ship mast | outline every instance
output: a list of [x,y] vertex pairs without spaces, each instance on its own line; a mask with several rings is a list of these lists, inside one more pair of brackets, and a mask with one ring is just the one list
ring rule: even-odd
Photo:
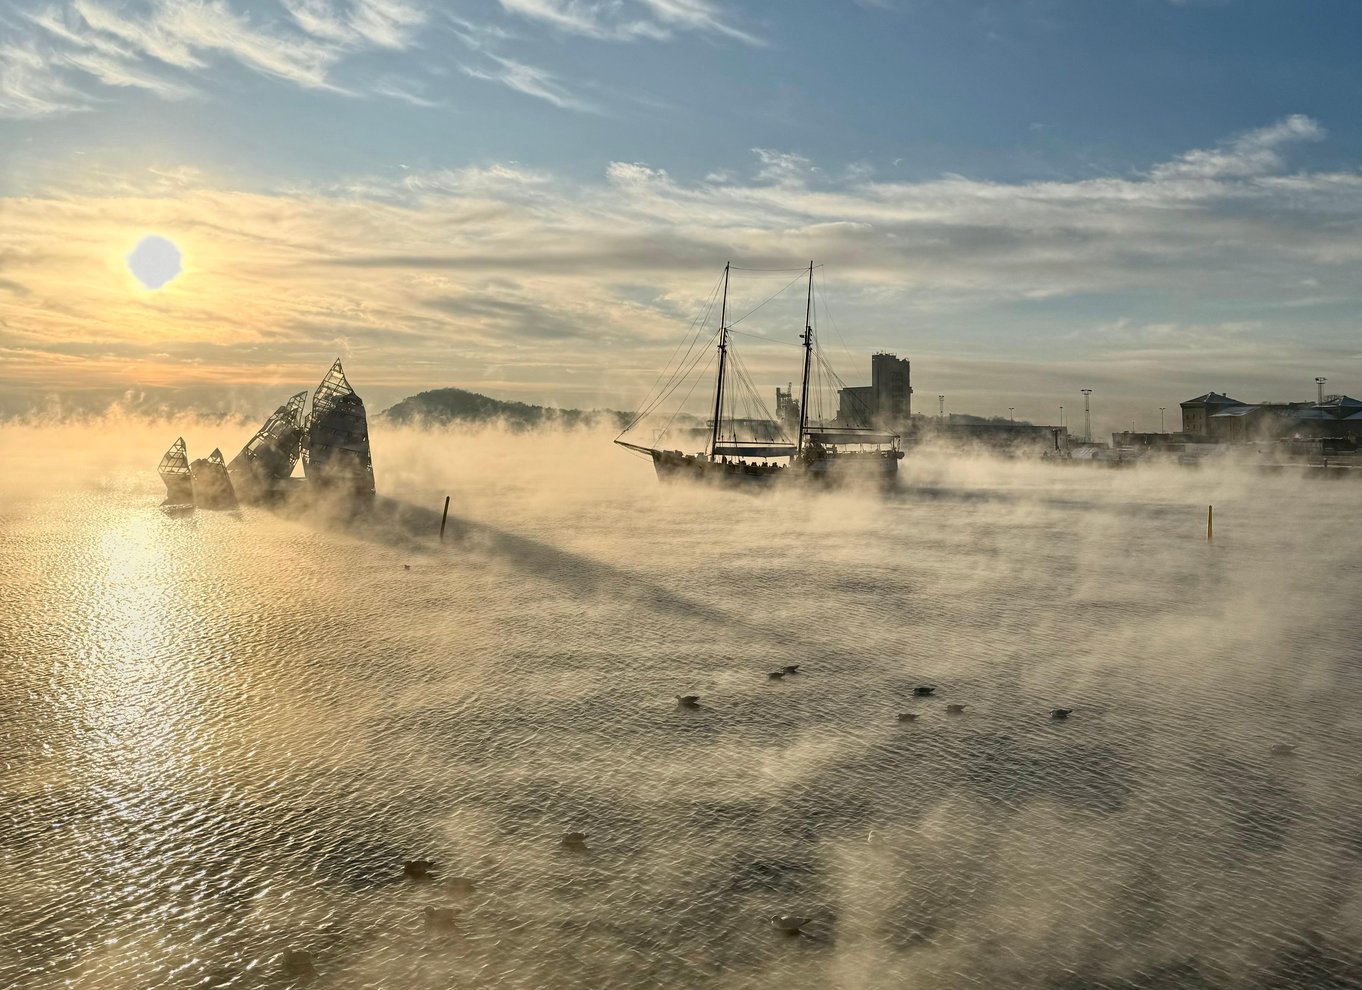
[[724,274],[723,297],[721,305],[721,314],[719,342],[718,346],[719,358],[714,417],[710,452],[711,460],[715,458],[720,435],[720,422],[725,371],[725,364],[727,345],[726,302],[730,267],[731,263],[726,263]]
[[806,351],[804,361],[801,393],[799,431],[796,448],[802,453],[808,421],[808,397],[813,341],[813,331],[811,325],[811,312],[813,269],[812,259],[809,266],[808,292],[806,302],[806,323],[805,330],[801,337]]

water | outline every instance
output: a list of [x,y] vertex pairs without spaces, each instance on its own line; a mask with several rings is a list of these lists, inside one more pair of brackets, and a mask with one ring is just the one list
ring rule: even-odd
[[[1362,714],[1356,606],[1361,572],[1353,484],[1266,479],[1232,470],[1112,472],[975,459],[906,461],[902,495],[752,496],[655,484],[649,466],[583,433],[544,437],[376,432],[380,511],[361,525],[285,518],[260,509],[166,517],[151,465],[177,428],[122,422],[117,447],[78,429],[7,427],[0,436],[13,469],[0,483],[5,568],[0,573],[0,985],[24,988],[276,987],[295,984],[279,964],[285,948],[311,953],[319,987],[725,987],[1362,987]],[[805,937],[783,937],[767,921],[778,912],[812,917]],[[425,907],[458,907],[456,932],[427,930]],[[195,426],[191,450],[229,440],[232,429]],[[406,879],[404,860],[435,860],[432,882]],[[455,496],[447,543],[435,539],[443,494]],[[1204,541],[1205,504],[1216,503],[1217,541]],[[559,845],[569,830],[589,833],[584,854]],[[677,709],[674,695],[701,694],[699,710]],[[767,672],[789,662],[801,673],[773,682]],[[923,681],[940,685],[936,699],[910,696]],[[1047,717],[1057,704],[1076,709],[1066,723]]]

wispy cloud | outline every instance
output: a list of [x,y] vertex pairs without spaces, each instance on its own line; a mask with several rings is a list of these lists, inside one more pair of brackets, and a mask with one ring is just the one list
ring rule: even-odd
[[667,39],[680,31],[717,34],[751,45],[764,45],[764,41],[754,34],[734,26],[719,8],[705,0],[498,0],[503,8],[525,18],[542,22],[566,32],[603,40]]
[[550,103],[560,108],[593,113],[601,112],[597,106],[574,95],[550,73],[545,70],[511,59],[489,53],[484,56],[491,62],[491,67],[465,66],[463,71],[471,77],[500,83],[514,90]]
[[[1214,364],[1228,347],[1275,354],[1300,345],[1303,308],[1284,305],[1329,285],[1332,302],[1351,311],[1362,299],[1350,276],[1362,262],[1362,174],[1292,170],[1287,162],[1289,142],[1316,138],[1318,125],[1287,118],[1223,146],[1247,156],[1253,166],[1188,169],[1194,151],[1135,175],[1062,182],[991,182],[951,176],[920,182],[882,181],[767,149],[747,177],[686,183],[653,163],[614,162],[601,181],[582,183],[512,163],[448,170],[400,170],[322,188],[255,193],[216,188],[204,176],[167,170],[122,184],[106,179],[87,189],[45,188],[42,198],[8,198],[0,238],[0,276],[26,292],[0,294],[0,346],[81,356],[72,376],[94,374],[99,355],[118,351],[145,381],[148,361],[169,379],[217,375],[217,365],[189,366],[182,359],[234,342],[233,369],[318,360],[319,332],[344,335],[401,381],[430,386],[433,367],[452,381],[478,385],[478,367],[542,363],[543,346],[551,340],[557,370],[592,390],[582,401],[621,401],[605,392],[609,382],[630,382],[662,362],[677,332],[676,313],[691,311],[726,257],[767,268],[825,259],[838,285],[838,317],[853,346],[897,346],[910,325],[915,357],[968,362],[1022,360],[1041,347],[1100,367],[1120,341],[1142,360],[1140,375]],[[153,228],[184,247],[188,273],[156,297],[134,292],[120,266],[130,232]],[[983,346],[973,359],[959,343],[962,331],[978,326],[1019,328],[1011,358]],[[1351,317],[1337,325],[1313,322],[1310,348],[1354,347]],[[0,372],[0,384],[54,374],[36,358]],[[1078,332],[1126,316],[1131,334]],[[1100,300],[1101,320],[1082,317],[1085,301]],[[1265,145],[1277,164],[1253,156]]]
[[[96,106],[106,96],[96,87],[135,87],[172,100],[203,91],[190,81],[211,71],[220,60],[231,60],[251,70],[308,89],[351,92],[352,87],[337,80],[334,69],[352,55],[371,50],[407,49],[426,20],[425,10],[404,0],[356,0],[344,4],[328,0],[289,0],[272,15],[242,11],[226,0],[202,0],[194,3],[166,0],[111,4],[97,0],[70,0],[22,11],[15,23],[28,26],[28,34],[0,51],[0,116],[33,117],[71,112]],[[409,88],[384,85],[368,91],[412,102],[421,99]]]
[[1280,169],[1283,161],[1281,151],[1294,142],[1322,140],[1327,133],[1315,120],[1303,115],[1291,115],[1269,126],[1251,131],[1220,147],[1187,152],[1174,161],[1159,166],[1154,172],[1155,178],[1175,178],[1180,177],[1203,178],[1243,177],[1266,174]]

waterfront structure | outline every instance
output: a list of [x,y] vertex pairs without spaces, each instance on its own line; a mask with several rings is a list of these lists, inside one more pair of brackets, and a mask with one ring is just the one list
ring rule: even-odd
[[838,424],[849,427],[862,428],[903,429],[910,423],[912,394],[910,361],[888,352],[877,352],[871,356],[871,385],[844,387],[838,391]]
[[312,413],[303,416],[308,392],[298,392],[276,409],[228,466],[217,448],[209,457],[189,462],[183,437],[176,440],[159,462],[158,471],[167,488],[167,504],[192,504],[204,508],[235,508],[238,495],[251,502],[282,497],[300,458],[310,486],[346,496],[373,497],[375,488],[364,404],[346,378],[338,358],[313,394]]
[[237,493],[248,500],[257,500],[274,495],[292,474],[299,460],[304,429],[304,414],[308,393],[304,390],[293,395],[271,415],[228,465],[228,471]]
[[365,410],[362,401],[350,385],[338,358],[313,394],[312,409],[300,444],[305,476],[315,485],[363,496],[374,496],[375,488]]
[[1316,402],[1245,403],[1221,393],[1210,392],[1181,403],[1183,433],[1196,438],[1198,442],[1231,443],[1302,438],[1362,438],[1362,402],[1346,395],[1321,395]]

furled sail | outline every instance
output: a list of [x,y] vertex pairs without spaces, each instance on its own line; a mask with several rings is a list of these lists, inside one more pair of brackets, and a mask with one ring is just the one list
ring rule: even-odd
[[302,456],[305,475],[316,486],[372,496],[375,491],[366,415],[363,403],[346,379],[341,362],[338,358],[314,392],[311,412],[302,441]]
[[190,464],[189,468],[193,483],[193,492],[195,504],[202,508],[217,509],[236,508],[237,501],[224,459],[219,449],[215,448],[208,458],[197,459]]
[[272,414],[227,467],[235,489],[247,498],[261,498],[277,490],[280,484],[292,475],[300,456],[304,421],[304,411],[308,393],[304,390],[292,396]]
[[191,505],[194,500],[192,481],[185,442],[181,436],[174,442],[162,458],[158,466],[158,473],[167,487],[167,498],[165,504]]

